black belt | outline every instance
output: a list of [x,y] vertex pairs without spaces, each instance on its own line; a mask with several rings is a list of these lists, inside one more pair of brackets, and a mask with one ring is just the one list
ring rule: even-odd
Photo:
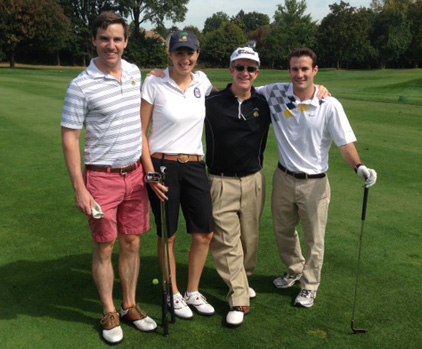
[[284,167],[279,163],[278,164],[278,168],[285,173],[294,177],[294,178],[301,179],[307,179],[324,178],[326,175],[326,173],[315,174],[299,173],[292,172],[287,169]]
[[248,176],[253,174],[257,172],[247,172],[243,171],[237,172],[223,172],[215,171],[210,169],[208,172],[209,174],[219,176],[226,177],[230,177],[239,178]]

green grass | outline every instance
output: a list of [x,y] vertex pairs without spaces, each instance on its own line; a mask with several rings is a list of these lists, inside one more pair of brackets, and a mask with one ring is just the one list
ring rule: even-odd
[[[308,310],[293,308],[292,303],[299,289],[277,290],[272,285],[272,279],[284,271],[277,252],[271,224],[270,203],[272,174],[278,159],[274,136],[270,134],[265,159],[265,170],[267,178],[267,205],[262,219],[258,267],[250,281],[258,295],[243,326],[234,330],[224,327],[224,320],[228,308],[225,297],[227,289],[215,271],[211,257],[207,261],[200,289],[215,307],[218,314],[211,318],[196,316],[193,321],[179,321],[170,327],[170,338],[163,338],[161,326],[155,334],[143,334],[123,324],[125,340],[121,347],[180,348],[359,348],[419,348],[422,341],[420,326],[422,313],[418,304],[421,297],[420,275],[422,256],[421,225],[422,121],[422,93],[421,70],[345,71],[321,70],[316,81],[325,85],[343,104],[358,138],[357,146],[364,163],[378,171],[379,181],[370,192],[363,244],[361,271],[355,318],[357,327],[368,329],[367,335],[351,336],[350,325],[359,237],[363,190],[362,182],[344,162],[336,148],[332,148],[329,175],[332,188],[332,196],[326,238],[326,253],[321,285],[315,307]],[[63,99],[70,80],[78,74],[79,70],[19,69],[0,69],[0,235],[2,246],[0,257],[0,335],[2,348],[99,348],[107,346],[100,340],[100,317],[101,307],[90,273],[92,246],[89,228],[85,218],[74,207],[73,192],[61,152],[60,122]],[[150,282],[160,274],[156,251],[156,236],[153,230],[142,238],[142,262],[138,293],[139,302],[156,321],[160,322],[160,288]],[[187,263],[190,240],[181,227],[177,245],[179,285],[183,291],[187,280]],[[288,73],[280,71],[262,71],[255,85],[289,80]],[[227,70],[208,70],[207,74],[217,87],[224,88],[231,78]],[[121,286],[117,278],[115,290],[116,307],[121,300]],[[407,103],[398,102],[399,96],[407,96]],[[114,259],[117,266],[118,248]]]

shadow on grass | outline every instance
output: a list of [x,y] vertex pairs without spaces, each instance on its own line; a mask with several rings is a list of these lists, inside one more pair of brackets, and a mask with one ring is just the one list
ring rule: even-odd
[[[1,282],[0,293],[0,319],[14,319],[21,315],[49,318],[65,321],[85,323],[99,328],[102,307],[91,274],[92,254],[79,254],[52,260],[40,261],[20,260],[0,267],[0,278]],[[161,302],[162,292],[160,267],[156,256],[141,256],[141,270],[139,278],[137,294],[137,301],[157,322],[161,322]],[[228,309],[226,298],[227,288],[213,267],[205,267],[201,283],[201,290],[218,312],[224,314]],[[120,305],[122,294],[121,284],[117,274],[118,258],[118,252],[112,256],[115,273],[114,294],[114,300],[117,310]],[[185,291],[187,284],[188,271],[187,264],[177,263],[177,270],[178,285],[181,293]],[[152,285],[153,278],[161,280],[159,285]]]
[[90,268],[92,255],[87,254],[64,257],[56,260],[38,261],[21,260],[0,267],[0,280],[2,280],[1,296],[3,309],[0,313],[0,319],[12,319],[22,315],[37,317],[49,317],[67,321],[92,323],[92,318],[86,315],[89,311],[98,313],[99,309],[98,297],[91,276]]

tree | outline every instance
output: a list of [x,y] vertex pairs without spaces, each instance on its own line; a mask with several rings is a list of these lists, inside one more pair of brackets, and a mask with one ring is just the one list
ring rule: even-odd
[[70,18],[72,23],[72,28],[73,34],[71,40],[72,55],[82,57],[82,65],[86,66],[86,61],[87,55],[90,60],[94,55],[94,51],[91,42],[91,26],[94,19],[103,11],[115,11],[116,8],[113,0],[60,0],[60,3],[64,10],[66,16]]
[[326,66],[334,66],[338,69],[345,67],[347,68],[351,63],[364,65],[369,63],[370,58],[374,58],[375,53],[370,43],[369,37],[369,33],[371,22],[371,12],[363,8],[358,9],[349,5],[350,4],[342,1],[338,4],[329,5],[331,12],[322,20],[318,30],[318,52],[319,59]]
[[126,17],[130,15],[135,29],[140,27],[142,23],[149,22],[157,25],[158,26],[163,25],[165,20],[170,20],[174,23],[184,21],[187,10],[186,6],[189,0],[114,0],[116,10]]
[[42,12],[35,14],[41,20],[39,30],[39,34],[36,36],[37,42],[40,47],[44,47],[47,52],[56,54],[56,63],[59,67],[61,64],[59,52],[69,44],[72,34],[71,23],[70,19],[65,16],[63,10],[59,5],[55,6],[51,6],[50,1],[42,0],[47,3]]
[[247,34],[256,30],[260,28],[270,24],[270,20],[268,15],[261,13],[257,12],[253,12],[245,13],[242,9],[236,16],[232,17],[231,22],[238,25],[240,28],[244,29],[245,33]]
[[69,21],[55,0],[40,0],[36,1],[28,0],[0,0],[0,38],[3,49],[9,53],[9,60],[11,69],[15,67],[15,53],[18,46],[25,41],[37,40],[44,46],[47,51],[57,51],[64,47],[68,38],[69,28]]
[[223,22],[219,28],[204,35],[204,42],[202,46],[201,60],[206,63],[215,67],[229,67],[229,58],[234,50],[238,47],[246,46],[246,37],[242,29],[230,22]]
[[244,22],[246,27],[246,32],[248,33],[256,30],[270,24],[270,19],[268,15],[253,11],[255,12],[252,12],[246,13],[243,19]]
[[163,67],[167,65],[168,59],[164,39],[158,33],[149,37],[146,36],[146,31],[135,28],[133,22],[130,27],[131,33],[128,45],[125,51],[125,58],[139,67],[147,67],[151,68],[156,67]]
[[410,45],[408,54],[409,58],[413,61],[413,67],[417,68],[422,60],[422,0],[417,0],[410,5],[408,15],[409,20],[410,24],[410,28],[412,35],[412,40]]
[[373,46],[378,50],[381,68],[384,69],[388,63],[398,60],[408,49],[412,39],[412,35],[410,31],[410,23],[407,19],[406,14],[396,9],[390,10],[383,9],[383,11],[376,15],[373,26],[373,30],[371,34],[372,42]]
[[223,23],[227,22],[231,21],[230,20],[229,16],[225,13],[221,11],[219,11],[206,19],[204,24],[203,33],[204,34],[211,32],[220,28]]
[[317,25],[315,21],[312,21],[311,15],[305,15],[306,7],[306,0],[285,0],[285,6],[281,5],[277,5],[277,9],[274,15],[274,21],[271,25],[271,30],[264,41],[265,48],[263,53],[267,58],[271,60],[271,67],[287,65],[287,58],[290,52],[295,48],[305,46],[310,47],[314,47],[316,43],[316,35]]

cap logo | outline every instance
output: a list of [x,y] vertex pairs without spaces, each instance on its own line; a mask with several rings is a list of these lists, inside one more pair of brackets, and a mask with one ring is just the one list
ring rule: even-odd
[[180,33],[179,40],[179,42],[187,42],[188,40],[188,33],[184,32],[182,33]]
[[246,50],[240,49],[237,51],[237,56],[241,54],[248,54],[250,55],[255,56],[255,52],[251,52]]

